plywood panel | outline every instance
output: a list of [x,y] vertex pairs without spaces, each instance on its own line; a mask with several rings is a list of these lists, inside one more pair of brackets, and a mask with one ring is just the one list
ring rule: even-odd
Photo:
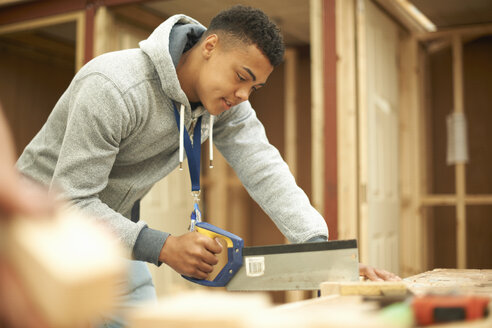
[[492,268],[492,208],[491,204],[486,206],[467,206],[466,210],[467,220],[467,230],[468,234],[467,247],[467,260],[469,268],[478,269],[488,269]]
[[310,127],[311,121],[311,90],[310,57],[309,47],[306,46],[302,47],[297,47],[297,65],[298,63],[296,88],[297,96],[297,107],[296,111],[297,127],[297,169],[296,182],[306,193],[310,199],[312,194],[311,189],[311,155],[312,151],[311,146],[311,131]]
[[[7,46],[5,42],[0,39],[0,97],[15,140],[17,152],[20,153],[41,128],[58,99],[70,83],[75,71],[74,58],[70,65],[62,64],[48,57],[34,56],[27,53],[21,48]],[[32,47],[32,45],[26,44],[22,47]]]
[[470,160],[467,164],[466,180],[466,189],[468,194],[492,194],[492,162],[492,144],[488,141],[492,140],[492,112],[491,108],[492,100],[492,62],[489,57],[492,53],[492,35],[465,44],[464,53],[464,73],[465,107],[468,124],[468,128],[469,152]]
[[432,88],[431,111],[433,152],[427,155],[432,156],[433,168],[432,176],[433,182],[433,188],[429,191],[434,194],[455,194],[454,179],[454,167],[446,165],[446,116],[453,110],[451,52],[449,48],[443,51],[430,56],[430,77]]
[[454,206],[440,206],[434,208],[434,224],[435,230],[433,238],[433,245],[434,253],[433,255],[434,261],[431,266],[435,268],[456,268],[457,263],[456,258],[456,212]]
[[[283,101],[284,97],[284,66],[282,64],[277,67],[269,77],[267,85],[252,96],[250,100],[254,109],[256,110],[258,117],[265,127],[266,133],[270,143],[276,147],[284,155],[284,135],[283,112],[284,105]],[[283,236],[274,224],[255,202],[251,198],[250,203],[250,217],[251,245],[260,245],[284,243]]]

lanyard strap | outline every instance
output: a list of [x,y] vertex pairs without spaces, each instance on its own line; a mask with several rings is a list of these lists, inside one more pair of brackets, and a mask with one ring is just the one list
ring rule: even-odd
[[[184,145],[186,153],[188,160],[188,164],[192,186],[192,191],[200,191],[200,177],[201,143],[201,124],[202,118],[201,115],[198,119],[193,132],[193,145],[191,144],[191,140],[189,136],[188,132],[184,126]],[[174,112],[179,132],[180,122],[180,116],[176,106],[173,101]]]

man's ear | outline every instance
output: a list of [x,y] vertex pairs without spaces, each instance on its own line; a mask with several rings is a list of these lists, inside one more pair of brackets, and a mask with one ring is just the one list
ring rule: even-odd
[[208,59],[216,49],[218,44],[219,38],[217,34],[211,34],[204,40],[201,47],[202,49],[202,53],[205,58]]

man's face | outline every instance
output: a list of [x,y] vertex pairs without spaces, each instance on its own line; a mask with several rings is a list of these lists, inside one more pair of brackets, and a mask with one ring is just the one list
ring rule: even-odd
[[235,45],[222,45],[218,36],[214,34],[208,37],[201,45],[202,55],[204,59],[204,63],[199,73],[196,88],[198,96],[206,109],[213,115],[217,115],[244,101],[248,100],[251,93],[262,87],[273,70],[273,67],[266,56],[254,45],[247,45],[238,41]]

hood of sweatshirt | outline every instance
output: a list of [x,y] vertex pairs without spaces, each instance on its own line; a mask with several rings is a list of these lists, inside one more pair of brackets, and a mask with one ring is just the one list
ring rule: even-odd
[[191,111],[190,104],[185,93],[181,88],[176,71],[176,67],[184,50],[190,48],[200,37],[206,29],[202,24],[192,18],[182,14],[172,16],[155,29],[149,37],[139,43],[141,49],[152,61],[158,74],[163,90],[168,97],[177,103],[185,105],[187,116]]
[[[202,107],[197,108],[192,115],[192,109],[188,99],[181,87],[178,78],[176,70],[179,60],[184,52],[189,50],[200,38],[206,28],[197,21],[185,15],[173,15],[164,22],[145,40],[140,42],[139,45],[142,51],[149,56],[154,65],[159,77],[163,91],[175,104],[179,110],[179,117],[180,123],[179,128],[179,155],[180,167],[182,167],[184,152],[184,143],[185,117],[191,117],[195,118],[201,115],[207,111]],[[208,125],[210,148],[210,165],[212,168],[213,153],[213,149],[212,145],[213,141],[212,135],[214,118],[210,114]],[[192,138],[191,132],[189,137]]]

